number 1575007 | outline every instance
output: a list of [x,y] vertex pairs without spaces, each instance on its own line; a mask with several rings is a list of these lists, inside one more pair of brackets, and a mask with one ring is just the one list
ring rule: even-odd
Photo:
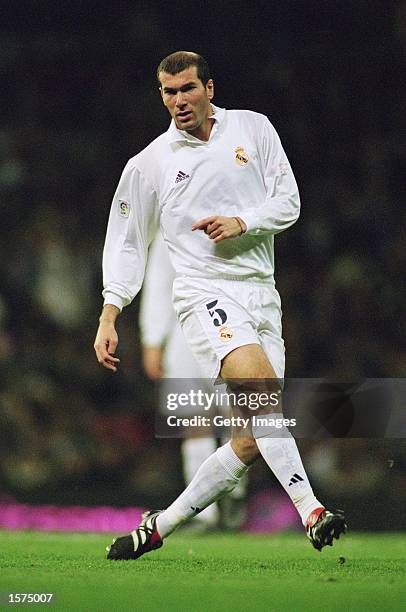
[[3,603],[11,605],[16,604],[48,604],[52,602],[54,595],[53,593],[27,593],[9,592],[7,593],[3,593],[1,599]]

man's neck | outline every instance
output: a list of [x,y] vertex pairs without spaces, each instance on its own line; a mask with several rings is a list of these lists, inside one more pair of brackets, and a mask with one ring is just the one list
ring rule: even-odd
[[204,124],[205,125],[202,125],[194,131],[188,132],[189,133],[193,136],[198,139],[206,142],[209,140],[212,128],[214,124],[214,119],[210,118],[211,119],[207,118],[207,119]]

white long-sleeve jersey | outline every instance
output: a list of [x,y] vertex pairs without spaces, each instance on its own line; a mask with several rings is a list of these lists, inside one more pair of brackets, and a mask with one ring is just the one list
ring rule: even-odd
[[[112,202],[103,257],[104,301],[121,309],[130,303],[140,289],[144,276],[148,246],[159,224],[177,276],[209,278],[273,280],[274,267],[273,236],[291,226],[299,216],[300,202],[296,181],[275,129],[264,115],[244,110],[227,110],[214,107],[214,124],[208,141],[204,142],[177,128],[173,121],[168,130],[126,164]],[[202,231],[191,231],[192,224],[210,215],[239,216],[247,224],[247,232],[238,238],[224,240],[216,244]]]

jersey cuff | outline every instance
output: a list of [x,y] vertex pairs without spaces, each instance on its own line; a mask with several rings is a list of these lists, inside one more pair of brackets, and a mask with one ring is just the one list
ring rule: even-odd
[[243,220],[246,225],[247,229],[245,233],[250,233],[255,234],[260,233],[261,230],[258,227],[258,218],[256,213],[252,211],[242,211],[242,214],[240,214],[240,218]]
[[108,304],[110,304],[116,306],[120,311],[121,312],[125,305],[125,300],[116,294],[112,292],[108,291],[104,291],[106,292],[103,292],[104,302],[104,306]]

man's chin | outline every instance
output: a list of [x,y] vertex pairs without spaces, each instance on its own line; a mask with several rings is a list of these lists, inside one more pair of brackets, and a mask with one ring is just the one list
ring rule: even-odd
[[192,131],[196,129],[196,122],[191,119],[189,120],[183,121],[175,120],[177,128],[184,131]]

